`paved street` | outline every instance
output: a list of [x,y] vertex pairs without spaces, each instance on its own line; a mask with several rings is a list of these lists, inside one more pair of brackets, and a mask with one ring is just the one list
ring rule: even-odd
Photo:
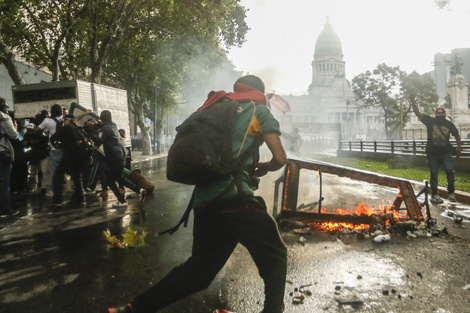
[[[21,206],[21,215],[0,219],[0,313],[33,312],[62,312],[66,313],[101,312],[109,305],[122,305],[157,281],[171,269],[188,258],[191,250],[191,224],[172,235],[156,236],[158,232],[175,225],[180,218],[189,200],[191,187],[172,183],[166,180],[163,169],[143,174],[155,184],[155,192],[140,204],[136,196],[128,193],[129,208],[112,209],[113,196],[106,201],[95,195],[87,195],[87,206],[79,207],[69,204],[62,208],[50,206],[50,201],[32,197],[16,198],[16,203]],[[377,244],[355,232],[328,232],[320,231],[298,232],[304,226],[288,221],[281,221],[283,238],[289,250],[287,290],[285,297],[286,313],[303,312],[388,312],[458,313],[470,311],[470,253],[469,222],[464,218],[460,224],[444,213],[447,208],[459,212],[464,216],[469,212],[467,204],[450,205],[447,201],[443,205],[431,208],[432,216],[442,231],[436,236],[412,238],[400,233],[392,233],[390,242]],[[239,313],[260,312],[262,307],[262,283],[247,251],[239,246],[209,289],[172,305],[161,312],[211,312],[215,309],[228,309]],[[119,238],[129,227],[135,231],[148,233],[143,247],[109,248],[103,232],[109,229],[111,234]],[[260,190],[272,204],[271,194],[275,175],[264,178]],[[364,185],[360,187],[343,189],[360,194],[359,189],[376,194],[382,192]],[[213,234],[217,236],[217,224]],[[328,199],[335,200],[334,194]]]

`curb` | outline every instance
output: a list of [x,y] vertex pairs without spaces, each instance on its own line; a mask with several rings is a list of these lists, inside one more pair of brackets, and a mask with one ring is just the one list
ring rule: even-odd
[[[462,191],[456,190],[454,192],[456,198],[458,202],[468,204],[470,204],[470,193]],[[425,188],[425,184],[424,182],[412,181],[410,179],[410,183],[413,185],[413,189],[414,189],[416,193],[424,189]],[[445,187],[438,187],[438,193],[442,198],[446,198],[446,200],[448,195],[447,188]],[[428,184],[429,193],[430,191],[430,185]],[[416,186],[417,188],[414,187]]]

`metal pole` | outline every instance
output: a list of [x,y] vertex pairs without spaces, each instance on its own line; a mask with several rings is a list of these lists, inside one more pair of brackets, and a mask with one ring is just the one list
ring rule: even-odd
[[159,153],[157,151],[157,104],[158,90],[156,86],[155,89],[155,93],[154,112],[154,132],[153,136],[154,142],[154,154],[155,154]]

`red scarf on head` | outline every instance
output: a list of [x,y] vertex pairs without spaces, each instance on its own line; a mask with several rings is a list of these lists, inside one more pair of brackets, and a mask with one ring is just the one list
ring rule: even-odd
[[212,91],[208,94],[208,98],[205,102],[196,112],[203,110],[209,107],[214,103],[224,98],[232,100],[241,101],[254,101],[259,102],[266,105],[266,98],[264,94],[259,90],[255,88],[245,84],[241,83],[236,83],[234,92],[226,92],[222,90],[220,91]]

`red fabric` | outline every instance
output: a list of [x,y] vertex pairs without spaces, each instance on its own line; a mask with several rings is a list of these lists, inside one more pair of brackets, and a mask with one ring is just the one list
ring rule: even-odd
[[273,93],[269,94],[267,96],[268,100],[269,98],[269,103],[277,108],[278,110],[284,114],[291,111],[289,103],[284,99],[278,95]]
[[245,84],[237,83],[235,86],[235,92],[226,92],[222,90],[220,91],[212,91],[208,94],[208,98],[205,102],[196,112],[203,110],[209,107],[214,103],[224,98],[232,100],[241,101],[254,101],[259,102],[266,105],[266,97],[262,92],[255,88]]

